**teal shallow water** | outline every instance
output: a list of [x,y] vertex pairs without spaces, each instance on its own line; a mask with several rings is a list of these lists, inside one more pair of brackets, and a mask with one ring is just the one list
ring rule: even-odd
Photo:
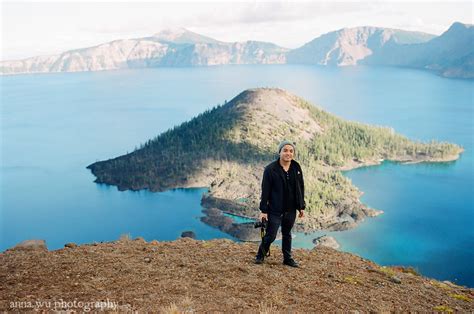
[[[426,275],[474,286],[474,276],[471,265],[474,240],[473,227],[474,198],[473,181],[473,98],[474,82],[444,79],[422,71],[388,68],[326,68],[287,65],[283,66],[231,66],[204,68],[157,69],[1,77],[1,211],[0,251],[25,239],[38,238],[46,239],[50,248],[60,248],[67,242],[79,243],[113,240],[126,233],[147,239],[170,240],[177,238],[183,230],[193,230],[199,239],[230,237],[199,222],[201,214],[200,199],[205,189],[175,190],[162,193],[119,191],[115,188],[93,184],[94,178],[85,167],[94,161],[111,158],[131,151],[141,143],[217,104],[229,100],[248,87],[283,87],[343,118],[374,124],[390,126],[400,133],[419,140],[437,139],[458,143],[466,149],[460,160],[451,163],[404,165],[386,162],[379,166],[358,169],[345,173],[364,193],[362,201],[370,206],[385,211],[383,215],[367,220],[356,229],[344,232],[330,233],[341,243],[342,249],[387,265],[413,265]],[[311,248],[314,235],[296,235],[295,246]]]

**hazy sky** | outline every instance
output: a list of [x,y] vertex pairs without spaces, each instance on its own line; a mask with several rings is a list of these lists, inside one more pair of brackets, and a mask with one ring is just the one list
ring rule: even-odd
[[124,2],[60,1],[45,2],[39,1],[29,2],[0,0],[1,6],[1,60],[18,59],[37,55],[54,54],[70,49],[86,47],[117,39],[146,37],[166,28],[184,27],[192,31],[224,41],[233,41],[256,40],[272,42],[284,47],[296,48],[322,34],[345,27],[363,26],[367,25],[394,28],[440,34],[446,30],[455,21],[472,24],[474,0],[460,2],[450,1],[346,1],[342,2],[328,1],[242,1],[238,2],[230,1],[147,2],[129,1]]

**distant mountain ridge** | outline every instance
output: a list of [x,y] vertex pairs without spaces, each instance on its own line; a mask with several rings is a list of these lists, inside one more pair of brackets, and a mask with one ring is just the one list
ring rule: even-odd
[[416,68],[422,68],[435,71],[446,77],[474,78],[474,26],[460,23],[454,23],[447,31],[438,37],[424,43],[409,45],[392,45],[382,48],[378,53],[368,57],[361,63],[371,65],[389,65],[402,66]]
[[386,28],[372,27],[357,27],[355,28],[346,28],[325,34],[317,38],[297,49],[290,51],[287,56],[288,63],[300,63],[324,65],[335,65],[339,66],[352,65],[357,65],[359,61],[375,53],[381,49],[386,45],[390,44],[401,45],[427,42],[436,36],[419,32],[411,32]]
[[205,66],[233,64],[310,64],[328,66],[346,66],[369,65],[398,66],[429,70],[446,77],[474,78],[474,29],[473,25],[456,22],[446,32],[439,36],[418,32],[367,26],[342,29],[319,36],[301,47],[292,50],[267,42],[256,41],[234,42],[224,42],[192,32],[183,28],[164,30],[149,37],[131,39],[117,40],[92,47],[72,50],[56,55],[34,57],[21,60],[0,61],[0,73],[4,75],[13,74],[112,70],[130,68]]
[[118,40],[91,47],[67,51],[59,55],[41,56],[20,60],[0,62],[0,73],[7,74],[92,71],[112,70],[128,68],[144,68],[166,66],[205,66],[227,64],[279,64],[285,62],[285,53],[289,50],[270,43],[254,41],[227,43],[218,41],[208,37],[200,35],[184,29],[166,30],[150,37],[132,39]]
[[153,35],[152,37],[157,40],[161,42],[165,42],[179,44],[184,44],[207,43],[211,43],[216,44],[221,42],[212,38],[192,32],[184,28],[177,28],[175,29],[165,29],[160,32]]

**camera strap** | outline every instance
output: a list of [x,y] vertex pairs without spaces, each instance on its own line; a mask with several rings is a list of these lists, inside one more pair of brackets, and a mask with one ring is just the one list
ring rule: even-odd
[[270,246],[268,250],[269,251],[265,251],[265,249],[263,243],[263,239],[265,235],[266,231],[265,233],[265,228],[263,225],[260,227],[261,233],[261,238],[262,246],[261,244],[263,254],[265,257],[269,257],[270,255]]

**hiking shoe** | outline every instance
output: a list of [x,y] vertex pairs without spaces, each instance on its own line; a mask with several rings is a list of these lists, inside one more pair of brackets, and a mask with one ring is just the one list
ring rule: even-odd
[[295,260],[291,259],[287,259],[289,260],[285,260],[284,259],[283,264],[291,267],[295,267],[296,268],[300,266],[298,264]]
[[262,257],[258,257],[258,255],[255,259],[255,264],[263,264],[264,260],[264,258]]

